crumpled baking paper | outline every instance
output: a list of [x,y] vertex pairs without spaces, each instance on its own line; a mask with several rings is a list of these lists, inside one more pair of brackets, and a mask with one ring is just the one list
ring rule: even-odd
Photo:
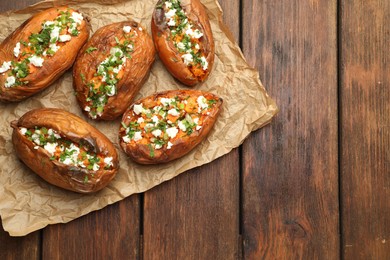
[[[230,33],[222,23],[222,10],[216,0],[205,0],[201,2],[206,6],[209,16],[216,47],[216,54],[214,67],[208,81],[194,88],[215,93],[224,99],[223,109],[214,127],[207,138],[191,152],[182,158],[170,163],[153,166],[143,166],[132,162],[119,148],[117,135],[120,123],[119,119],[112,122],[97,122],[87,119],[82,115],[75,98],[72,83],[71,71],[69,71],[47,89],[23,102],[12,104],[0,104],[1,115],[0,120],[0,211],[3,227],[11,236],[22,236],[51,224],[67,222],[121,200],[132,194],[143,192],[192,168],[208,163],[238,147],[251,132],[267,124],[277,112],[277,107],[274,101],[269,97],[260,81],[258,72],[248,66],[239,47],[234,41]],[[84,195],[60,189],[47,183],[36,175],[17,158],[11,142],[11,121],[17,119],[29,110],[42,107],[56,107],[64,109],[81,116],[109,137],[118,149],[120,157],[120,169],[115,179],[100,192],[90,195]],[[0,41],[4,40],[10,33],[33,14],[47,8],[64,4],[77,9],[89,18],[92,26],[91,36],[99,27],[112,23],[126,20],[130,18],[140,23],[150,31],[151,17],[157,0],[97,0],[93,1],[77,0],[70,1],[52,0],[38,3],[25,9],[0,15]],[[187,88],[174,80],[157,57],[150,75],[136,99],[164,90]]]

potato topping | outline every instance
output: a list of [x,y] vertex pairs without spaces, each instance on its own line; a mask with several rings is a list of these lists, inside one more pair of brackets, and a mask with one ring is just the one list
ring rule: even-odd
[[[87,105],[83,109],[94,119],[95,119],[101,116],[108,101],[109,97],[117,95],[117,85],[124,75],[124,69],[126,65],[126,61],[131,58],[131,54],[134,49],[134,42],[132,39],[137,32],[137,30],[141,31],[143,28],[133,28],[130,26],[124,26],[122,31],[123,35],[119,38],[115,36],[115,45],[111,48],[109,53],[107,53],[107,58],[100,63],[97,67],[93,78],[89,82],[85,82],[85,77],[82,73],[81,75],[83,82],[89,89],[87,100]],[[91,53],[97,50],[97,48],[92,46],[87,49],[85,53]]]
[[92,171],[97,171],[101,169],[109,170],[113,168],[112,157],[106,157],[100,154],[93,153],[87,146],[72,141],[61,135],[57,131],[43,127],[28,128],[20,127],[19,128],[20,133],[25,136],[29,140],[35,144],[34,149],[44,149],[51,155],[50,160],[55,160],[67,165],[74,166]]
[[182,97],[176,96],[171,98],[159,97],[155,100],[145,103],[137,103],[133,105],[132,110],[122,124],[120,136],[123,142],[130,143],[145,144],[149,146],[150,152],[150,156],[153,157],[154,151],[162,148],[171,149],[176,139],[188,135],[188,136],[202,129],[203,122],[218,101],[213,99],[208,99],[201,95],[199,96],[190,96]]
[[202,78],[208,69],[208,64],[203,46],[202,38],[204,35],[201,28],[189,18],[187,14],[181,5],[181,0],[169,0],[162,3],[162,5],[157,7],[164,10],[166,23],[170,31],[170,36],[178,52],[180,53],[182,60],[196,77]]
[[80,32],[79,27],[83,21],[83,17],[81,14],[71,10],[66,11],[59,11],[57,17],[53,20],[43,22],[39,32],[30,34],[26,40],[21,40],[17,42],[13,50],[14,59],[10,61],[3,61],[0,68],[0,73],[4,73],[6,75],[5,86],[7,88],[25,85],[29,82],[23,79],[35,70],[43,66],[44,61],[55,54],[63,45],[74,37],[78,36]]

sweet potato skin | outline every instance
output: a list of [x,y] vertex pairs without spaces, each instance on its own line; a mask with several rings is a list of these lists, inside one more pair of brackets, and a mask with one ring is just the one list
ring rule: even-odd
[[156,7],[162,4],[165,0],[159,0],[156,5],[152,18],[151,26],[152,30],[152,36],[158,53],[161,60],[167,69],[177,80],[190,87],[194,86],[206,80],[211,72],[214,62],[215,50],[215,46],[209,20],[205,9],[199,0],[183,0],[182,3],[183,8],[187,13],[189,18],[200,26],[204,34],[203,41],[207,55],[206,58],[209,68],[204,78],[200,79],[194,76],[182,59],[174,44],[170,39],[170,32],[164,17],[164,11]]
[[157,93],[139,100],[130,106],[128,110],[123,114],[122,123],[127,125],[132,119],[132,113],[134,104],[142,103],[147,107],[152,107],[155,101],[162,97],[169,98],[177,97],[182,98],[190,96],[195,97],[203,95],[205,98],[217,100],[215,105],[203,122],[202,127],[199,131],[195,131],[190,135],[184,136],[175,140],[171,149],[167,149],[164,147],[158,150],[154,150],[154,155],[150,156],[150,147],[145,144],[126,143],[122,140],[123,132],[124,130],[120,126],[119,135],[119,140],[122,150],[134,161],[140,164],[158,164],[170,162],[187,154],[206,138],[212,128],[218,117],[222,108],[223,100],[212,93],[194,90],[171,90]]
[[[69,190],[81,193],[91,193],[102,189],[114,178],[119,168],[118,154],[114,146],[108,138],[95,128],[77,116],[64,110],[53,108],[44,108],[29,111],[18,120],[11,122],[11,127],[14,129],[12,135],[12,140],[15,151],[17,155],[29,168],[46,181],[56,186]],[[100,153],[113,158],[113,166],[111,170],[100,169],[92,176],[86,182],[84,178],[86,173],[84,169],[73,166],[66,165],[57,161],[50,160],[51,155],[44,149],[34,149],[35,144],[19,132],[18,127],[33,128],[36,126],[50,128],[65,136],[70,140],[87,145],[96,153]]]
[[[5,102],[15,102],[23,100],[47,88],[68,70],[73,64],[79,50],[87,40],[89,36],[89,31],[90,27],[85,18],[80,25],[80,32],[78,36],[74,37],[56,52],[54,56],[45,60],[43,67],[37,69],[22,80],[29,82],[26,85],[9,88],[5,88],[5,84],[6,78],[4,74],[0,74],[0,101]],[[47,20],[55,19],[60,11],[73,10],[65,6],[61,6],[48,9],[36,14],[27,20],[21,25],[0,44],[0,65],[5,61],[11,61],[15,59],[13,55],[13,48],[15,47],[16,43],[22,40],[27,41],[29,36],[32,33],[36,33],[40,31],[42,23]]]
[[[148,77],[152,66],[154,62],[156,53],[152,39],[147,32],[139,23],[131,20],[128,21],[110,24],[98,29],[84,47],[80,51],[73,68],[73,86],[75,90],[78,103],[83,112],[86,116],[91,117],[84,109],[87,105],[88,89],[85,83],[93,78],[97,67],[106,57],[115,43],[115,38],[121,34],[124,26],[131,26],[131,28],[142,28],[142,31],[138,30],[137,34],[131,38],[134,43],[134,48],[131,54],[131,59],[127,59],[124,69],[124,75],[117,85],[117,94],[108,98],[108,101],[101,116],[95,119],[102,120],[113,120],[122,115],[139,91]],[[86,52],[91,47],[98,49],[90,53]]]

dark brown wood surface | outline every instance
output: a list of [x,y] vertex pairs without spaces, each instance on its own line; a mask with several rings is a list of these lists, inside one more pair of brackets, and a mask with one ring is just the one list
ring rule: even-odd
[[[241,46],[249,63],[259,70],[262,81],[271,96],[276,99],[280,112],[271,124],[251,134],[242,146],[212,163],[187,172],[142,194],[130,197],[120,202],[66,224],[53,225],[24,237],[12,238],[0,228],[0,259],[251,259],[390,259],[390,95],[389,84],[390,2],[386,0],[366,1],[318,1],[220,0],[224,13],[224,20]],[[0,1],[0,11],[22,8],[39,0]]]
[[390,14],[390,2],[386,0],[368,1],[359,0],[355,1],[344,1],[341,6],[341,36],[340,75],[341,127],[340,131],[341,143],[341,160],[342,248],[342,252],[346,259],[390,259],[390,93],[390,26],[389,22]]

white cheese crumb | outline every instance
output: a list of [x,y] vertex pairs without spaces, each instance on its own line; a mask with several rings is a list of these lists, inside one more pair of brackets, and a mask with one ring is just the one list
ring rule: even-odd
[[208,68],[208,62],[204,56],[201,57],[201,62],[203,70],[207,70]]
[[54,21],[47,21],[43,24],[43,28],[45,28],[49,27],[54,24]]
[[186,65],[188,66],[192,61],[193,63],[193,58],[191,54],[187,53],[188,54],[183,54],[182,57],[185,64]]
[[172,101],[170,98],[161,98],[160,101],[163,105],[164,106],[169,106]]
[[161,149],[162,147],[162,145],[160,144],[155,144],[155,147],[153,147],[157,150]]
[[55,151],[56,151],[57,143],[47,143],[44,145],[44,149],[48,151],[51,155],[54,155]]
[[133,107],[133,110],[136,115],[138,115],[144,111],[144,109],[142,105],[142,104],[137,105],[136,103]]
[[169,9],[172,7],[172,3],[168,1],[166,1],[165,4],[166,8]]
[[84,109],[84,111],[89,112],[91,111],[91,108],[88,106],[87,105]]
[[20,54],[20,42],[17,42],[16,45],[13,50],[14,54],[15,57],[18,58]]
[[130,33],[131,29],[131,26],[125,26],[124,25],[123,30],[125,33]]
[[167,128],[166,131],[167,135],[171,138],[175,138],[179,130],[175,127],[169,127],[171,128]]
[[167,22],[168,26],[175,26],[176,24],[175,20],[172,18],[171,17],[168,23]]
[[142,135],[141,131],[136,131],[138,132],[135,132],[133,139],[134,141],[138,141],[142,139]]
[[130,141],[130,140],[129,136],[125,135],[127,136],[123,136],[122,139],[125,143],[129,143]]
[[170,109],[168,112],[169,115],[175,116],[179,116],[180,114],[177,110],[173,108],[174,109]]
[[36,67],[42,67],[43,65],[44,59],[41,57],[35,56],[37,55],[32,55],[29,59],[30,63],[34,65]]
[[199,96],[197,99],[198,107],[199,105],[198,112],[202,112],[200,111],[206,108],[208,108],[207,99],[203,96]]
[[110,96],[114,96],[116,93],[116,89],[114,85],[107,85],[107,95]]
[[59,41],[62,42],[70,41],[71,40],[71,36],[66,34],[67,35],[60,35],[59,37]]
[[67,165],[69,165],[73,163],[74,162],[70,159],[72,158],[67,157],[61,162]]
[[97,171],[101,168],[100,167],[99,165],[95,163],[92,168],[93,171]]
[[12,65],[11,61],[4,61],[1,67],[0,68],[0,73],[3,73],[7,71],[11,68],[11,63]]
[[152,131],[152,133],[155,137],[159,137],[162,133],[163,132],[159,129],[155,129],[157,130]]
[[137,120],[137,124],[138,123],[140,124],[144,122],[144,119],[141,117],[140,116]]
[[187,129],[184,123],[182,122],[184,121],[179,121],[178,126],[180,129],[180,131],[181,129],[184,133]]
[[174,145],[169,141],[168,140],[167,149],[172,149],[170,148]]
[[83,18],[82,14],[81,14],[77,12],[73,12],[72,15],[72,17],[71,17],[77,24],[81,24],[82,20],[83,22]]
[[159,118],[155,115],[151,118],[152,120],[155,124],[158,124],[159,120]]
[[113,162],[113,157],[107,157],[105,158],[104,159],[104,163],[108,166],[112,166],[113,165],[112,160]]
[[185,46],[184,43],[180,42],[178,43],[177,44],[177,48],[180,50],[185,50]]
[[7,77],[5,84],[5,87],[8,88],[14,85],[16,81],[15,77],[13,76],[9,76],[11,77]]
[[176,12],[176,9],[172,9],[167,12],[165,12],[165,17],[168,19],[170,19],[175,16]]
[[196,130],[199,131],[202,127],[203,126],[196,126]]
[[53,43],[49,45],[50,50],[55,53],[61,48],[57,45]]
[[39,149],[39,146],[34,146],[34,149],[37,150]]
[[19,129],[21,134],[24,135],[26,134],[27,130],[27,128],[22,127]]
[[60,30],[61,28],[57,26],[55,26],[52,30],[50,34],[50,42],[54,42],[58,41],[59,35]]
[[140,30],[138,31],[143,31],[142,27],[137,28]]

